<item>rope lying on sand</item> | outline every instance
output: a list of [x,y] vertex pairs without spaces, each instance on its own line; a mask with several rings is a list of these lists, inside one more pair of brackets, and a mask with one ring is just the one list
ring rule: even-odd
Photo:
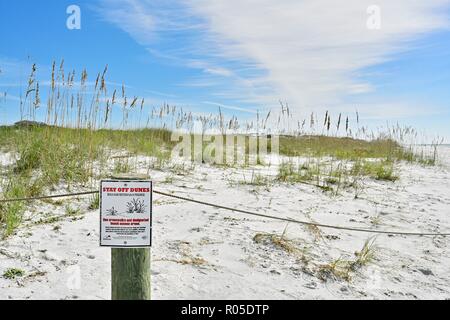
[[[450,233],[431,233],[411,232],[376,230],[352,227],[339,226],[319,223],[297,220],[289,218],[278,217],[246,210],[234,208],[212,203],[180,196],[156,190],[153,190],[154,193],[164,196],[212,207],[216,208],[264,218],[298,224],[338,230],[344,230],[356,232],[396,235],[413,236],[450,236]],[[0,203],[5,203],[25,201],[29,201],[78,196],[90,195],[99,193],[99,191],[88,191],[86,192],[82,192],[35,197],[10,199],[0,199]]]
[[25,198],[4,199],[0,199],[0,203],[21,202],[31,201],[38,200],[42,200],[56,198],[70,197],[88,195],[99,193],[99,191],[88,191],[86,192],[70,193],[66,194],[62,194],[45,196],[40,196]]

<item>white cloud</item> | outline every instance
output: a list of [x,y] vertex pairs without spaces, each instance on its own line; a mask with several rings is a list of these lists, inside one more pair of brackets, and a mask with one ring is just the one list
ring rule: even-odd
[[106,21],[110,22],[118,26],[133,37],[138,43],[145,45],[149,43],[155,39],[155,18],[154,14],[147,5],[146,3],[138,0],[100,0],[102,6],[98,10]]
[[208,74],[221,76],[225,77],[229,77],[233,76],[233,73],[228,69],[223,67],[211,65],[211,64],[205,61],[194,60],[190,62],[189,61],[188,65],[193,68],[201,69],[204,73]]
[[214,106],[218,108],[226,109],[231,110],[243,112],[255,114],[257,114],[257,111],[244,108],[236,106],[227,105],[215,102],[209,101],[203,101],[204,104]]
[[232,72],[229,70],[225,68],[219,67],[208,67],[203,69],[203,72],[214,75],[225,76],[223,77],[228,77],[232,76]]
[[373,0],[347,0],[343,3],[325,0],[283,0],[279,1],[267,0],[218,0],[214,1],[197,0],[189,2],[193,10],[207,19],[210,33],[209,40],[216,53],[228,59],[244,60],[268,73],[265,77],[258,77],[258,86],[265,85],[272,88],[274,94],[290,101],[297,106],[312,107],[327,104],[337,104],[344,95],[370,90],[370,85],[357,80],[361,69],[386,61],[392,54],[408,48],[408,42],[421,34],[448,26],[448,19],[437,10],[449,1],[437,0],[424,1],[420,0],[376,0],[377,4],[381,9],[381,30],[371,30],[367,29],[367,8],[373,4]]
[[[133,36],[138,41],[147,45],[152,41],[148,36],[155,32],[180,31],[190,28],[195,29],[202,42],[188,44],[189,48],[179,48],[176,56],[183,58],[183,52],[189,52],[186,65],[202,69],[205,75],[213,78],[222,77],[228,78],[228,86],[224,85],[216,95],[242,101],[276,106],[279,99],[287,100],[294,109],[306,111],[343,106],[346,96],[376,91],[375,87],[362,79],[364,69],[385,62],[397,54],[412,47],[417,38],[427,33],[449,27],[449,21],[447,16],[448,0],[348,0],[341,2],[330,0],[172,0],[163,6],[161,1],[145,1],[128,0],[121,1],[120,10],[107,10],[106,17]],[[381,8],[381,30],[371,30],[367,28],[368,13],[367,8],[374,4]],[[244,72],[223,66],[225,61],[246,69]],[[192,63],[192,53],[202,58]],[[386,108],[379,108],[380,115],[386,115]],[[209,83],[206,79],[199,78],[197,83]]]

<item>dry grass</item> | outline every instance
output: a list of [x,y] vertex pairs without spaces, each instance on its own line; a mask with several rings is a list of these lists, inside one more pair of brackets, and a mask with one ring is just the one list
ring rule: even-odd
[[289,254],[294,256],[297,260],[301,261],[306,264],[308,263],[308,259],[306,255],[306,249],[294,241],[287,238],[286,235],[287,229],[287,225],[281,236],[276,234],[266,233],[258,233],[253,237],[253,241],[258,244],[273,246],[278,249],[280,249],[285,252]]
[[372,237],[365,242],[361,251],[355,253],[355,259],[348,260],[339,258],[327,264],[323,264],[319,266],[317,272],[318,276],[321,280],[325,281],[331,278],[340,279],[347,281],[350,281],[352,278],[352,274],[364,266],[368,264],[373,261],[375,254],[376,247],[375,246],[375,242],[376,238]]
[[201,257],[197,255],[196,256],[192,254],[192,248],[190,242],[182,241],[175,241],[173,249],[178,252],[181,257],[176,259],[174,258],[163,258],[156,261],[165,261],[172,262],[184,265],[189,265],[197,267],[208,266],[210,265],[206,260]]
[[[110,88],[106,86],[107,66],[89,82],[87,70],[83,70],[77,80],[75,71],[66,72],[63,61],[53,64],[49,91],[43,90],[39,85],[37,65],[32,65],[25,90],[19,103],[20,121],[17,125],[0,127],[0,149],[10,151],[16,158],[14,166],[5,168],[6,172],[2,178],[2,198],[26,197],[43,194],[62,184],[72,187],[95,187],[98,179],[111,174],[107,164],[118,150],[126,152],[127,156],[115,159],[114,172],[132,172],[136,170],[134,158],[138,155],[156,157],[152,169],[168,170],[170,153],[176,142],[170,139],[174,131],[184,129],[192,136],[208,138],[208,130],[214,129],[213,140],[240,136],[245,142],[246,167],[250,155],[249,138],[269,132],[280,135],[280,154],[288,156],[304,156],[310,160],[300,168],[283,163],[277,180],[283,182],[312,184],[334,195],[349,186],[355,188],[355,195],[359,193],[360,185],[355,177],[368,176],[378,180],[393,181],[399,178],[395,173],[395,162],[408,161],[431,165],[436,163],[437,153],[436,146],[443,141],[435,140],[433,154],[416,153],[404,145],[416,143],[417,133],[413,128],[396,126],[374,134],[360,124],[359,114],[355,114],[357,130],[351,130],[355,119],[350,115],[333,116],[327,110],[324,121],[319,121],[317,114],[312,113],[310,117],[293,125],[291,110],[287,104],[281,104],[279,112],[270,111],[265,115],[258,113],[256,118],[242,123],[234,115],[227,117],[220,108],[217,113],[197,115],[178,107],[165,104],[159,107],[146,106],[145,100],[135,96],[128,96],[125,86]],[[11,235],[21,222],[26,204],[10,204],[0,206],[0,222],[5,236]],[[247,184],[258,186],[273,183],[266,177],[255,173]],[[194,169],[193,165],[189,167],[175,167],[169,168],[175,175],[183,176],[188,174]],[[196,121],[201,124],[201,135],[193,130]],[[354,173],[346,167],[348,163],[353,163]],[[257,164],[263,164],[263,159],[257,156]],[[379,159],[377,165],[371,162],[372,158]],[[269,140],[268,152],[272,151],[272,144]],[[202,154],[197,160],[205,161]],[[258,141],[256,151],[262,147]],[[236,163],[225,163],[226,167]],[[338,119],[335,124],[331,119]]]

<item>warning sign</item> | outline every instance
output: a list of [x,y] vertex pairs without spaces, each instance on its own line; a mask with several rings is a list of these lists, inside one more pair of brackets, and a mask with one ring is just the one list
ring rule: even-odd
[[147,181],[101,180],[100,201],[100,246],[113,247],[151,247],[152,212],[152,181]]

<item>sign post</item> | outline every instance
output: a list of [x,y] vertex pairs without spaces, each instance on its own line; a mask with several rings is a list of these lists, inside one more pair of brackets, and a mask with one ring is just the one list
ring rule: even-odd
[[122,176],[115,176],[110,180],[101,180],[100,195],[100,245],[104,247],[111,247],[111,284],[112,300],[150,300],[150,257],[152,218],[152,182],[147,180],[147,176],[126,175]]

